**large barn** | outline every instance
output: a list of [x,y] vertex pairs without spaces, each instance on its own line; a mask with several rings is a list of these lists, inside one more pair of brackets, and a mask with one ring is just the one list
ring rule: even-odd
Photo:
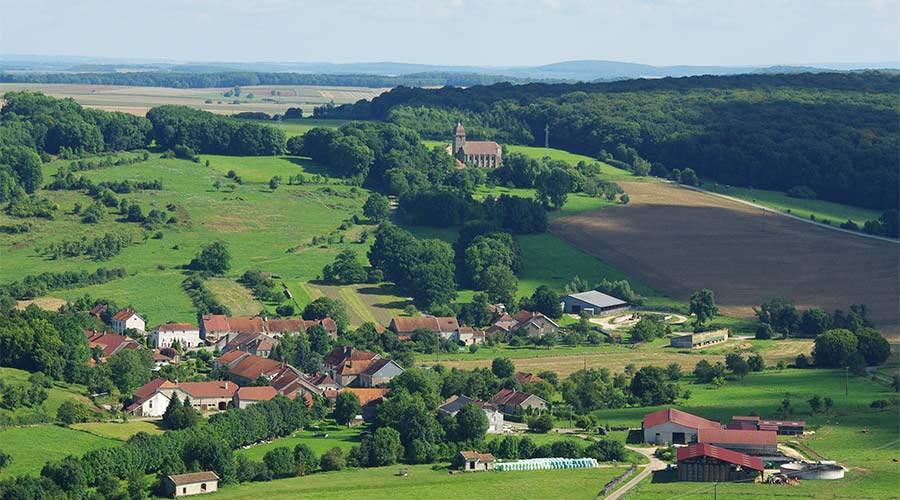
[[630,307],[628,303],[622,300],[595,290],[567,295],[561,298],[563,312],[569,314],[579,314],[585,312],[591,315],[599,315],[626,310]]
[[716,482],[753,481],[764,472],[764,464],[760,458],[747,455],[726,449],[707,444],[694,444],[678,448],[676,455],[678,463],[677,474],[679,481]]
[[670,444],[684,444],[696,442],[700,429],[711,429],[718,430],[722,428],[719,422],[713,421],[673,408],[668,408],[645,415],[643,422],[644,441],[649,444],[665,445]]

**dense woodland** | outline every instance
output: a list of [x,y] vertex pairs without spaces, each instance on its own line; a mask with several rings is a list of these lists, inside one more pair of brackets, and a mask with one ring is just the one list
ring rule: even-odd
[[365,74],[311,74],[280,72],[201,72],[136,71],[130,72],[48,73],[0,73],[0,83],[77,84],[142,86],[180,88],[217,88],[239,86],[270,85],[308,85],[382,88],[400,86],[460,86],[487,85],[499,82],[523,83],[537,80],[472,73],[444,72],[430,72],[393,76]]
[[551,146],[598,158],[608,154],[620,161],[633,164],[636,156],[615,153],[631,150],[655,165],[660,176],[674,169],[692,168],[700,175],[723,183],[784,191],[797,187],[822,199],[883,210],[898,207],[898,169],[896,153],[900,144],[897,101],[900,76],[884,73],[868,72],[849,74],[829,73],[813,74],[712,76],[586,84],[498,84],[478,87],[430,89],[401,87],[373,99],[335,108],[320,108],[315,116],[339,118],[382,119],[413,129],[428,138],[445,140],[457,119],[465,121],[469,138],[524,144],[542,145],[545,125],[550,125]]

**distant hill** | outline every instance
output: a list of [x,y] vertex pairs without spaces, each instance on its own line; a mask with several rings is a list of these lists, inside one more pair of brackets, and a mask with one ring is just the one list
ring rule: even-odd
[[532,66],[469,66],[384,62],[333,63],[325,62],[230,62],[208,61],[178,62],[159,60],[132,60],[104,58],[9,55],[0,55],[0,71],[23,73],[65,73],[162,72],[188,73],[257,72],[335,75],[368,75],[392,77],[428,74],[458,74],[490,76],[489,81],[500,81],[506,78],[517,83],[524,81],[604,81],[624,79],[676,77],[704,75],[727,75],[757,73],[787,73],[837,71],[855,71],[867,69],[900,70],[900,61],[892,61],[869,63],[835,63],[784,65],[693,66],[689,65],[657,66],[628,62],[601,60],[579,60]]

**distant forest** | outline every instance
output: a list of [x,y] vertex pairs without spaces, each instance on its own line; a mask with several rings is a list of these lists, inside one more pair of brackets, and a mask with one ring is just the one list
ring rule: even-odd
[[457,119],[462,119],[470,138],[543,146],[544,126],[550,125],[550,146],[598,158],[650,162],[656,176],[675,169],[692,168],[705,178],[728,184],[802,193],[809,197],[877,209],[898,208],[900,187],[898,157],[900,146],[900,75],[877,72],[714,76],[634,80],[603,83],[514,85],[503,83],[478,87],[430,89],[399,87],[372,100],[336,107],[317,108],[316,117],[386,120],[418,131],[424,138],[447,139]]
[[280,72],[246,72],[242,71],[201,73],[185,72],[150,71],[144,72],[46,73],[0,73],[0,83],[73,84],[139,86],[176,88],[220,88],[238,86],[271,85],[308,85],[382,88],[402,86],[419,87],[488,85],[500,82],[525,83],[539,81],[534,79],[514,78],[505,76],[470,73],[440,72],[419,73],[395,76],[363,74],[311,74]]

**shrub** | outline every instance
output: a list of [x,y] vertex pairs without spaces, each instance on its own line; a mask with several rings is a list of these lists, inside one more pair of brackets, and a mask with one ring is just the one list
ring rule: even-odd
[[546,413],[528,418],[527,423],[529,430],[538,433],[546,433],[552,430],[554,425],[553,417],[549,414]]

